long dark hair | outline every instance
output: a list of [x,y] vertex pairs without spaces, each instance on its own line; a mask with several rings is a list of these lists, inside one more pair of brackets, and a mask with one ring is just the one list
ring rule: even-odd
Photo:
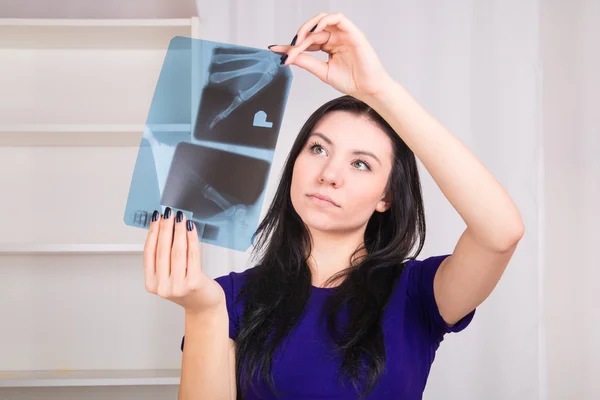
[[[238,399],[242,399],[244,393],[255,377],[267,383],[273,392],[278,394],[271,371],[273,354],[299,319],[311,293],[312,279],[307,260],[312,251],[310,233],[292,205],[290,193],[294,163],[317,122],[330,111],[340,110],[368,118],[382,128],[390,138],[393,148],[393,162],[386,189],[391,196],[391,205],[384,213],[374,212],[368,221],[364,235],[364,246],[354,251],[349,267],[331,277],[325,285],[343,278],[342,283],[335,287],[325,303],[322,316],[326,318],[327,330],[333,339],[342,360],[339,370],[351,380],[355,390],[359,391],[361,376],[367,376],[363,396],[372,391],[378,381],[386,362],[386,356],[381,323],[384,309],[394,287],[407,261],[415,258],[421,252],[425,238],[425,222],[420,180],[415,155],[385,120],[365,103],[351,96],[342,96],[328,102],[315,111],[304,124],[291,149],[282,171],[281,179],[269,209],[252,237],[255,244],[252,254],[259,260],[238,294],[238,301],[245,300],[244,311],[236,340],[236,382]],[[349,310],[347,325],[342,333],[336,321],[337,314],[345,305]],[[360,250],[366,250],[365,255],[356,257]],[[241,379],[242,367],[245,377]]]

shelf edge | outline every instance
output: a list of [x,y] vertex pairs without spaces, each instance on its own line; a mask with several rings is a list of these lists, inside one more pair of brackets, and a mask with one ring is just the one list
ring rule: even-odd
[[5,255],[22,255],[53,254],[136,254],[143,253],[144,244],[0,244],[0,254]]
[[178,385],[180,381],[180,377],[181,373],[180,369],[150,369],[146,370],[90,370],[56,371],[52,370],[44,371],[0,371],[0,387],[63,387],[86,386],[126,386],[149,385]]
[[192,18],[168,18],[162,19],[158,18],[152,19],[109,19],[80,19],[58,18],[0,18],[0,27],[25,27],[29,26],[46,27],[142,27],[179,27],[192,26]]

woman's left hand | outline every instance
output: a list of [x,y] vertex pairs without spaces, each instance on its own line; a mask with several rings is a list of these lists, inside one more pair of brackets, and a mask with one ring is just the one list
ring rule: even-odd
[[[376,95],[386,88],[391,80],[375,52],[363,33],[345,16],[341,13],[332,14],[320,13],[301,26],[291,45],[280,45],[270,46],[270,50],[276,53],[285,54],[281,57],[285,65],[295,65],[310,72],[326,83],[343,93],[361,99]],[[307,51],[319,51],[319,49],[329,54],[328,62],[324,62],[311,55],[302,52]]]

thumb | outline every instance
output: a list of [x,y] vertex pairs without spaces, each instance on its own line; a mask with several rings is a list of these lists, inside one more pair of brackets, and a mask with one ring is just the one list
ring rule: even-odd
[[295,58],[292,63],[292,64],[297,66],[315,75],[321,80],[327,84],[328,63],[322,61],[311,55],[304,53],[299,53]]

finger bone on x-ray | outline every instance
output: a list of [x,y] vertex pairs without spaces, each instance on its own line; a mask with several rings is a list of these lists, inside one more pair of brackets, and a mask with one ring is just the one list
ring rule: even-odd
[[245,90],[239,92],[227,109],[218,114],[208,127],[211,129],[220,121],[228,117],[235,109],[258,93],[262,89],[268,85],[276,76],[278,67],[274,60],[269,58],[254,57],[246,55],[227,55],[219,54],[212,59],[219,63],[224,63],[230,61],[251,61],[256,60],[258,62],[251,66],[231,71],[212,73],[209,78],[209,82],[214,83],[220,83],[239,78],[244,82],[250,79],[251,75],[261,73],[260,79],[252,86]]

